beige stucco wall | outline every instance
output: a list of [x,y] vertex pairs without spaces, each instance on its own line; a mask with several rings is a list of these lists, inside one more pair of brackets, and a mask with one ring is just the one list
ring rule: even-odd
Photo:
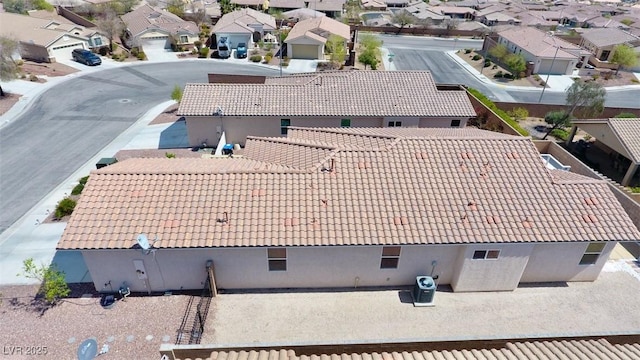
[[[523,244],[495,244],[489,245],[479,244],[469,245],[463,248],[459,252],[456,272],[451,284],[452,288],[457,292],[486,291],[507,291],[514,290],[519,284],[521,275],[527,265],[528,257],[533,248],[532,244]],[[477,260],[472,258],[473,254],[477,250],[501,250],[498,259]]]
[[461,119],[461,127],[466,126],[468,118],[448,117],[419,118],[415,117],[279,117],[267,116],[263,117],[205,116],[185,116],[186,120],[188,137],[190,146],[200,145],[204,142],[210,145],[217,144],[223,131],[226,135],[228,143],[238,143],[244,145],[247,136],[282,137],[280,125],[282,119],[290,119],[290,126],[305,127],[340,127],[342,119],[351,119],[351,127],[386,127],[389,120],[402,121],[402,127],[450,127],[453,119]]
[[521,283],[532,282],[571,281],[595,281],[608,258],[616,243],[612,241],[606,245],[596,264],[590,265],[578,265],[588,245],[585,241],[578,243],[557,243],[551,244],[539,243],[535,245],[529,259],[527,266],[522,275]]

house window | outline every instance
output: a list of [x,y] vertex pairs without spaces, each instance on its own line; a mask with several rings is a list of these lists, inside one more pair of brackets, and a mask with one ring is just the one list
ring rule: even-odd
[[268,263],[269,271],[287,271],[287,253],[286,248],[267,248]]
[[402,122],[400,121],[388,121],[388,122],[387,126],[390,127],[400,127],[402,126]]
[[351,125],[351,120],[349,119],[342,119],[341,122],[341,127],[350,127]]
[[385,246],[382,250],[382,254],[380,268],[383,269],[396,269],[398,266],[400,256],[401,248],[400,246]]
[[603,50],[599,59],[601,61],[607,61],[610,54],[610,51],[608,50]]
[[473,259],[476,260],[494,260],[498,259],[500,254],[500,250],[475,250],[473,254]]
[[456,119],[452,120],[451,121],[451,125],[449,126],[454,127],[460,127],[461,121],[462,120]]
[[287,135],[288,131],[287,127],[290,126],[291,122],[290,119],[281,119],[281,135]]
[[183,43],[188,43],[188,36],[184,35],[181,35],[180,38],[180,42]]
[[605,244],[604,242],[595,242],[593,243],[589,243],[586,250],[579,263],[579,265],[592,265],[596,263],[603,250],[604,250]]
[[97,46],[101,46],[102,44],[102,39],[100,37],[97,37],[93,38],[94,45]]

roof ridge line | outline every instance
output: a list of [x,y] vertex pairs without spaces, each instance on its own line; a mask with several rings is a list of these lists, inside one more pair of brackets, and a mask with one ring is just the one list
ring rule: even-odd
[[261,141],[263,142],[280,143],[285,144],[296,145],[313,148],[317,148],[329,150],[333,150],[338,148],[338,145],[328,144],[322,144],[310,142],[309,140],[303,139],[282,138],[274,137],[265,137],[247,136],[247,140]]

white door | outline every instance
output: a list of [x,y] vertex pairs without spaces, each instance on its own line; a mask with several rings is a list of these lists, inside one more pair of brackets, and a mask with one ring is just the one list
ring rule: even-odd
[[54,57],[56,62],[64,63],[67,62],[72,61],[72,53],[73,49],[80,48],[80,49],[84,48],[83,43],[79,42],[81,43],[76,43],[58,46],[52,48],[51,53],[52,57]]

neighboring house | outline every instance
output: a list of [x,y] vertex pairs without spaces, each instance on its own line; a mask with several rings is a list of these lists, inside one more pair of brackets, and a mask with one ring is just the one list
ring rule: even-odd
[[597,67],[613,68],[617,68],[617,64],[612,64],[608,62],[613,58],[614,48],[618,45],[624,44],[635,48],[640,46],[640,38],[628,32],[614,28],[600,28],[598,29],[585,29],[581,34],[581,39],[580,46],[590,51],[591,55],[589,61]]
[[338,18],[342,15],[344,0],[306,0],[305,3],[306,7],[311,9],[325,13],[328,17],[333,18]]
[[276,28],[276,21],[273,16],[258,11],[251,8],[243,8],[223,15],[211,30],[218,40],[221,37],[227,37],[230,42],[231,47],[235,49],[239,43],[246,43],[250,48],[267,34],[273,33]]
[[54,62],[64,60],[70,60],[72,50],[77,48],[88,49],[96,51],[101,47],[109,45],[108,38],[100,33],[97,28],[79,25],[59,15],[55,12],[37,11],[28,15],[0,12],[0,35],[12,38],[18,41],[20,45],[19,54],[20,58],[42,62]]
[[325,17],[310,18],[296,23],[289,33],[285,41],[287,48],[286,52],[291,59],[319,59],[324,60],[325,44],[332,34],[344,39],[345,45],[351,38],[351,31],[349,26],[343,23],[325,16]]
[[374,10],[383,11],[387,9],[387,7],[386,3],[382,0],[362,0],[362,5],[365,10]]
[[433,7],[422,1],[419,2],[413,3],[406,7],[405,6],[405,10],[420,20],[429,20],[433,25],[441,24],[445,20],[451,19],[451,17],[440,13],[433,10]]
[[308,19],[326,16],[325,13],[310,9],[306,8],[299,8],[301,9],[296,9],[288,11],[282,13],[282,16],[286,19],[293,22],[297,22]]
[[[571,144],[578,129],[586,132],[596,139],[595,145],[609,153],[614,161],[614,166],[625,173],[621,183],[622,186],[630,186],[640,167],[640,118],[611,118],[607,119],[592,119],[576,120],[572,121],[573,126],[570,135],[567,140],[567,144]],[[614,156],[617,154],[621,156]]]
[[131,47],[141,46],[146,51],[160,49],[167,49],[174,45],[182,46],[191,45],[199,39],[199,29],[195,22],[190,21],[186,21],[175,15],[167,11],[155,8],[147,4],[145,4],[130,12],[121,16],[122,21],[124,22],[126,27],[124,39],[126,46]]
[[[135,292],[201,289],[207,276],[207,264],[214,266],[213,280],[220,289],[327,288],[414,285],[416,276],[432,273],[442,285],[449,284],[454,291],[512,291],[521,283],[595,281],[617,241],[640,241],[640,234],[606,182],[555,168],[542,159],[531,139],[470,128],[461,129],[425,128],[290,128],[287,138],[248,138],[242,156],[180,159],[152,158],[128,159],[92,172],[56,249],[81,252],[97,291],[104,290],[105,284],[125,285]],[[310,105],[311,109],[332,108],[342,113],[341,105],[324,101]],[[351,105],[370,109],[372,100]],[[137,242],[140,233],[146,235],[150,244]],[[403,84],[406,88],[423,80],[419,78]],[[256,97],[252,97],[257,113],[261,109]],[[275,90],[294,97],[288,88]],[[276,98],[262,98],[264,104]]]
[[520,25],[521,21],[518,19],[509,15],[499,12],[492,12],[492,13],[481,15],[483,16],[477,16],[476,20],[488,26],[511,25]]
[[265,0],[230,0],[231,4],[234,4],[244,8],[251,8],[255,10],[262,9],[263,5],[265,4]]
[[521,54],[527,62],[533,63],[533,74],[562,74],[567,75],[571,74],[579,62],[584,64],[589,55],[588,51],[582,49],[578,46],[534,28],[530,27],[516,27],[498,33],[498,43],[505,45],[511,53]]
[[302,350],[293,350],[294,346],[280,348],[228,348],[221,350],[219,346],[203,344],[199,346],[162,343],[159,354],[167,356],[166,360],[188,360],[196,358],[206,360],[244,359],[259,360],[315,360],[319,359],[362,360],[389,360],[393,359],[414,360],[523,360],[593,359],[608,360],[628,360],[640,357],[640,341],[636,338],[622,336],[617,338],[596,337],[586,338],[550,338],[543,340],[506,340],[494,339],[482,341],[477,338],[475,342],[461,341],[418,343],[387,344],[379,344],[380,348],[369,352],[348,351],[344,344],[329,344],[324,352],[319,346],[316,351],[311,351],[307,348],[296,346]]
[[447,16],[453,19],[458,19],[471,20],[473,19],[475,10],[473,8],[454,6],[431,6],[431,11]]
[[283,77],[266,78],[264,84],[187,84],[177,114],[185,117],[189,142],[192,147],[204,143],[217,145],[224,133],[227,143],[244,144],[247,135],[273,137],[287,135],[287,126],[370,127],[465,127],[468,120],[477,116],[465,90],[439,90],[430,73],[423,71],[361,71],[325,72]]

